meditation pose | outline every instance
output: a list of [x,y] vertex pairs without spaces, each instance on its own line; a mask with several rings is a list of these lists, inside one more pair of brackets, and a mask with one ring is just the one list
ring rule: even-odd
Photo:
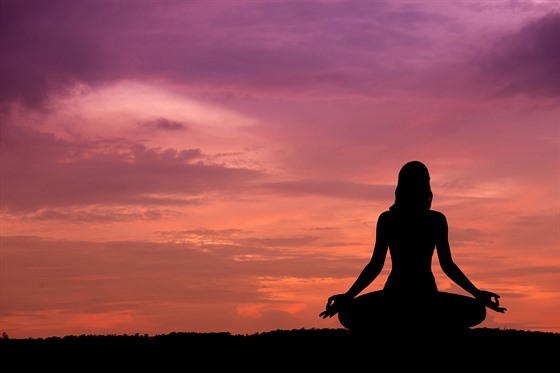
[[[377,222],[375,242],[372,257],[347,292],[330,296],[324,311],[319,314],[323,318],[332,317],[337,314],[341,324],[348,329],[358,331],[406,331],[421,328],[428,330],[459,331],[478,325],[486,319],[486,307],[503,314],[507,309],[499,306],[499,294],[479,289],[470,281],[453,260],[448,239],[448,225],[445,215],[440,212],[431,210],[432,196],[428,168],[420,161],[410,161],[399,172],[394,204],[388,210],[381,213]],[[437,253],[441,268],[448,277],[473,297],[439,291],[431,267],[434,249]],[[383,289],[359,295],[381,272],[389,250],[392,267]]]

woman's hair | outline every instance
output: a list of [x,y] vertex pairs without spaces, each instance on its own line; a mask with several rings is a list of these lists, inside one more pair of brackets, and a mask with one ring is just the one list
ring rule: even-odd
[[433,196],[430,185],[430,176],[427,167],[422,163],[418,161],[410,161],[402,167],[398,175],[398,181],[395,193],[395,202],[390,208],[391,210],[420,211],[430,210]]

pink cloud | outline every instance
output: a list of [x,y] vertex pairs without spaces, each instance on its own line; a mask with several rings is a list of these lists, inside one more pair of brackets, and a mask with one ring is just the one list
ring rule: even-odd
[[149,129],[153,129],[165,131],[183,131],[188,130],[188,125],[185,124],[179,121],[172,120],[165,118],[160,117],[153,120],[142,123],[142,124]]
[[204,157],[199,149],[188,149],[184,150],[148,148],[140,144],[129,143],[125,140],[117,140],[113,150],[110,143],[100,143],[93,141],[70,142],[58,139],[52,135],[4,124],[2,130],[2,208],[6,211],[27,211],[43,208],[79,206],[101,204],[110,205],[143,204],[148,205],[155,204],[164,205],[189,203],[189,198],[196,198],[201,194],[214,191],[240,189],[247,180],[261,178],[259,171],[202,163]]
[[372,201],[385,200],[394,194],[394,185],[383,185],[363,184],[333,180],[316,180],[309,179],[305,180],[289,181],[265,183],[258,187],[275,193],[273,194],[297,197],[314,196],[323,196],[336,198],[355,199],[367,201]]

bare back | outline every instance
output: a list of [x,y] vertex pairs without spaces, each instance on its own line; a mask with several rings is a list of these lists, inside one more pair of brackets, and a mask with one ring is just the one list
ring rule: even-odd
[[429,210],[420,213],[410,214],[387,211],[381,214],[379,229],[383,230],[383,236],[389,247],[392,265],[392,270],[383,289],[392,292],[421,295],[437,291],[437,288],[431,267],[433,254],[437,244],[441,239],[445,231],[445,217],[440,212]]

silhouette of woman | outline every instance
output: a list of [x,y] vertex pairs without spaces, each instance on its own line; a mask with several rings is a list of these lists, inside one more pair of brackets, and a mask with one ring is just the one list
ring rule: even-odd
[[[346,293],[333,295],[328,298],[326,309],[319,314],[323,318],[332,317],[337,314],[341,324],[348,329],[358,331],[403,331],[422,328],[445,331],[463,330],[481,323],[486,317],[486,307],[503,314],[507,309],[499,306],[499,295],[489,291],[479,290],[453,261],[448,238],[448,227],[445,215],[440,212],[431,210],[432,196],[428,168],[420,161],[412,161],[405,164],[399,172],[394,204],[388,210],[381,213],[377,221],[376,236],[372,257],[353,284]],[[448,277],[473,297],[439,291],[430,267],[435,248],[441,268]],[[388,250],[391,258],[392,267],[383,289],[357,296],[375,280],[382,270]]]

